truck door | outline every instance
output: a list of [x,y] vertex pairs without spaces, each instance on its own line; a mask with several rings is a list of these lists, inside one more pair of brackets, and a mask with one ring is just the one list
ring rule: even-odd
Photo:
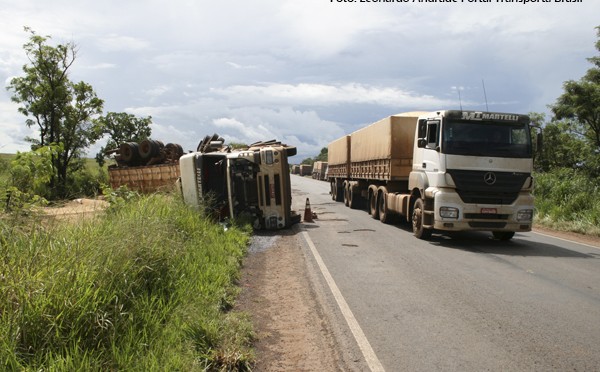
[[417,131],[418,150],[415,151],[413,163],[413,170],[418,170],[426,172],[437,172],[441,169],[440,162],[440,138],[441,120],[437,118],[435,119],[419,119]]
[[[441,119],[427,120],[427,132],[426,137],[427,143],[425,147],[423,163],[424,169],[426,173],[435,173],[439,172],[441,168],[445,168],[445,164],[441,164],[440,157],[441,146],[440,148]],[[428,176],[430,187],[433,178]]]

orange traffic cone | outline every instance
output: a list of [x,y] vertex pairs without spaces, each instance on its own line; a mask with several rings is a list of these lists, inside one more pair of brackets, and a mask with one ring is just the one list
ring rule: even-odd
[[304,214],[304,222],[314,222],[313,219],[309,198],[307,198],[306,201],[305,209]]

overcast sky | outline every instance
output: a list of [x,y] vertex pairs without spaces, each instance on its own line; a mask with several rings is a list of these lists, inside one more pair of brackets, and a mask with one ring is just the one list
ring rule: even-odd
[[[548,111],[547,107],[561,94],[563,81],[580,78],[590,66],[585,58],[597,55],[595,26],[600,25],[600,0],[584,0],[580,3],[503,3],[463,0],[456,3],[369,3],[322,0],[154,0],[134,1],[0,0],[0,78],[6,87],[12,77],[20,75],[27,60],[23,48],[30,35],[22,29],[27,25],[39,34],[52,36],[51,45],[73,41],[78,47],[77,60],[70,70],[71,80],[88,82],[105,102],[104,110],[153,117],[153,139],[182,144],[185,150],[194,150],[202,137],[216,132],[229,141],[249,143],[274,138],[298,147],[298,155],[290,160],[295,163],[318,154],[330,141],[384,117],[406,111],[446,109],[486,109],[485,95],[490,111],[522,113]],[[0,152],[28,151],[24,137],[32,135],[5,88],[0,92]],[[92,158],[98,145],[90,150]]]

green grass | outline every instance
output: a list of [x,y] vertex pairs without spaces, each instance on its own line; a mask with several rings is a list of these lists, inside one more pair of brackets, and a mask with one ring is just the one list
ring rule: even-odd
[[9,174],[10,164],[11,160],[13,160],[15,156],[14,154],[1,154],[0,152],[0,185],[5,184],[9,179]]
[[252,330],[246,316],[230,311],[238,290],[236,282],[249,234],[234,227],[226,231],[182,205],[178,198],[156,194],[126,202],[93,221],[73,224],[59,223],[52,226],[42,223],[20,224],[0,218],[0,370],[44,370],[125,370],[129,371],[184,370],[248,370],[253,358],[251,347]]
[[570,231],[589,235],[600,236],[600,180],[591,178],[575,170],[569,169],[558,169],[551,172],[536,174],[535,183],[536,212],[535,223],[557,230]]

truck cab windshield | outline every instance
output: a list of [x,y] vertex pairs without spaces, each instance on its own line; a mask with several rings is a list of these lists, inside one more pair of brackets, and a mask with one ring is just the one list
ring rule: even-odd
[[492,121],[482,121],[476,122],[470,121],[448,120],[443,127],[442,142],[442,151],[447,154],[478,156],[483,156],[517,158],[530,158],[532,155],[530,134],[528,125],[524,124],[512,124],[496,123]]

